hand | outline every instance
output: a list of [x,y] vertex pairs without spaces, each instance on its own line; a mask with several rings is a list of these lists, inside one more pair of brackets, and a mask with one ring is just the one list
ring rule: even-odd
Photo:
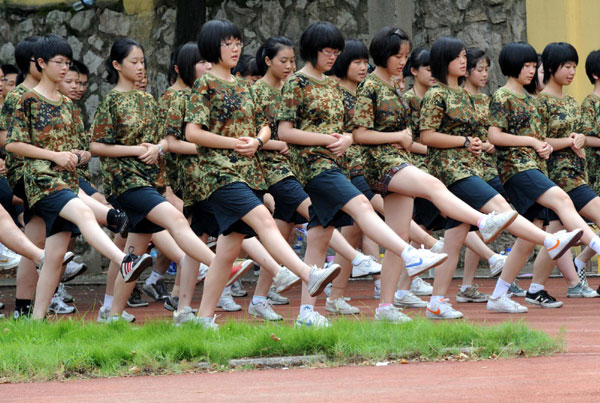
[[585,147],[586,143],[586,136],[580,133],[571,133],[568,137],[572,139],[573,143],[571,147],[575,149],[581,149]]
[[413,142],[413,139],[411,130],[407,128],[399,132],[399,141],[400,142],[396,143],[406,150],[409,151],[411,146]]
[[551,145],[546,142],[539,142],[541,143],[541,147],[535,150],[540,157],[547,160],[552,152],[553,152],[553,148]]
[[483,144],[481,140],[477,137],[468,137],[470,142],[470,144],[467,148],[468,151],[477,156],[481,154]]
[[286,142],[282,141],[281,140],[282,146],[279,151],[280,154],[287,156],[289,156],[289,150]]
[[256,137],[241,137],[237,139],[237,141],[234,150],[235,151],[240,154],[247,157],[253,157],[258,149],[259,143]]
[[333,133],[329,135],[337,139],[326,147],[333,152],[337,156],[342,156],[350,145],[352,144],[352,138],[349,136],[337,133]]
[[91,153],[88,151],[74,149],[70,151],[79,156],[79,161],[78,166],[86,165],[89,161],[91,158]]
[[494,154],[496,151],[495,146],[488,141],[486,141],[482,143],[482,151],[486,152],[488,154]]
[[6,175],[6,169],[5,160],[1,158],[0,159],[0,175]]
[[149,143],[142,143],[141,145],[147,149],[144,153],[139,156],[138,155],[138,159],[148,165],[153,165],[158,163],[159,157],[159,149],[157,145]]
[[577,148],[573,145],[572,144],[571,148],[576,155],[581,158],[584,159],[586,158],[585,150],[582,148]]
[[71,172],[75,172],[78,160],[77,155],[71,152],[55,152],[54,157],[52,160],[58,167]]

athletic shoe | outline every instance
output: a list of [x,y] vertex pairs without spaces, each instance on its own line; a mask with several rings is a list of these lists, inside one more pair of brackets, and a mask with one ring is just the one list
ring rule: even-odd
[[320,314],[316,311],[306,310],[298,316],[294,326],[301,327],[307,327],[322,328],[330,326],[328,319]]
[[120,268],[120,272],[124,279],[127,283],[136,281],[144,270],[152,265],[152,258],[149,254],[145,254],[138,256],[132,253],[134,249],[133,247],[130,247],[130,253],[124,258]]
[[178,303],[179,297],[177,296],[168,296],[163,305],[166,310],[171,311],[176,311],[178,308]]
[[576,271],[578,271],[578,276],[581,282],[585,283],[586,285],[588,284],[587,279],[587,273],[586,275],[587,267],[587,263],[586,266],[580,271],[579,272],[577,266],[575,263],[575,258],[573,258],[573,263]]
[[248,295],[248,293],[243,287],[241,280],[236,280],[231,286],[231,293],[233,297],[244,297]]
[[525,302],[536,305],[540,306],[543,308],[559,308],[563,306],[563,304],[561,301],[557,301],[554,297],[550,296],[546,290],[541,290],[535,293],[526,292]]
[[171,262],[166,272],[167,275],[176,276],[178,267],[177,268],[177,264],[175,262]]
[[121,210],[115,209],[116,214],[114,216],[114,222],[106,225],[107,229],[114,233],[119,233],[123,238],[127,238],[128,234],[128,230],[129,222],[127,215]]
[[273,286],[271,286],[268,291],[267,298],[271,304],[272,305],[286,305],[290,303],[288,298],[278,294]]
[[479,229],[480,232],[485,243],[489,243],[496,239],[513,221],[517,218],[518,214],[515,210],[505,212],[501,213],[492,212],[486,216],[484,227]]
[[599,296],[599,294],[588,286],[587,282],[581,281],[574,287],[568,287],[567,294],[567,298],[594,298]]
[[283,265],[277,274],[273,279],[273,286],[278,294],[289,289],[300,282],[302,280],[295,274],[285,267]]
[[308,291],[311,297],[314,297],[320,294],[329,282],[330,282],[340,273],[341,269],[338,264],[331,264],[330,266],[324,269],[317,268],[316,266],[312,266],[310,270],[308,284]]
[[191,307],[190,306],[186,306],[183,310],[179,311],[175,311],[173,314],[173,321],[176,326],[179,326],[184,323],[191,323],[195,321],[196,317]]
[[163,279],[158,279],[155,284],[150,284],[144,283],[142,287],[143,292],[153,299],[155,301],[162,301],[168,298],[169,294],[166,289]]
[[458,295],[457,293],[456,301],[459,303],[473,302],[478,303],[486,302],[490,299],[490,295],[480,292],[477,285],[472,285],[464,291],[459,290]]
[[[99,323],[107,323],[109,322],[110,314],[110,308],[105,308],[106,307],[101,307],[98,314],[97,321]],[[120,318],[125,321],[129,323],[131,323],[135,322],[135,316],[131,314],[124,310],[121,315]]]
[[267,321],[278,321],[282,320],[282,317],[274,311],[270,304],[267,300],[261,300],[256,303],[252,301],[248,307],[248,314],[254,316],[254,317],[263,319]]
[[47,310],[49,313],[60,314],[70,314],[75,311],[75,307],[69,306],[55,293],[53,297]]
[[490,297],[487,303],[487,310],[496,312],[507,313],[528,313],[528,308],[511,299],[510,294],[506,294],[496,299]]
[[62,301],[66,303],[73,302],[74,299],[65,289],[64,283],[59,283],[56,293],[62,300]]
[[9,253],[9,249],[4,249],[0,254],[0,269],[6,269],[6,270],[14,268],[18,266],[21,259],[21,256],[13,253]]
[[199,269],[197,279],[198,282],[202,282],[205,278],[209,269],[209,266],[208,266],[203,263],[201,263],[199,267]]
[[393,305],[402,308],[423,308],[427,306],[427,302],[416,296],[413,292],[409,291],[403,298],[398,298],[394,294]]
[[372,256],[363,255],[365,258],[355,265],[353,264],[352,272],[351,277],[355,278],[379,274],[381,273],[381,264],[376,261]]
[[404,314],[397,308],[393,305],[388,305],[384,307],[380,307],[376,309],[374,317],[376,321],[382,321],[396,323],[401,323],[410,322],[412,319],[408,316]]
[[424,248],[418,249],[412,248],[408,261],[405,261],[406,269],[410,277],[414,277],[431,268],[439,265],[447,260],[448,255],[444,253],[433,253],[429,250]]
[[129,313],[125,310],[123,310],[121,314],[121,318],[127,322],[131,323],[135,322],[136,319],[134,315]]
[[149,305],[149,303],[142,299],[142,293],[140,290],[138,285],[136,285],[127,301],[127,305],[130,307],[135,308],[140,307],[144,307]]
[[459,311],[454,309],[448,300],[444,299],[437,304],[437,306],[428,305],[426,309],[426,318],[431,319],[458,319],[463,318],[464,315]]
[[[75,256],[72,251],[69,251],[65,253],[63,260],[63,266],[67,265],[72,261]],[[45,258],[45,254],[42,255],[42,256],[40,265],[36,267],[37,272],[40,273],[42,269],[44,262]]]
[[239,311],[243,308],[234,301],[231,292],[228,288],[225,288],[222,294],[217,303],[217,307],[229,312]]
[[430,249],[431,252],[436,253],[441,253],[444,243],[444,238],[442,237],[440,237],[436,242]]
[[381,287],[377,285],[374,285],[374,292],[373,297],[375,300],[379,300],[381,297]]
[[504,266],[507,258],[509,256],[497,254],[496,255],[497,258],[493,265],[490,265],[490,278],[493,278],[497,276],[501,273]]
[[62,280],[63,284],[72,280],[76,277],[82,274],[87,270],[87,266],[83,263],[79,263],[74,261],[70,261],[66,266],[63,275]]
[[325,288],[323,292],[326,296],[326,297],[330,297],[332,288],[332,283],[329,283]]
[[418,296],[428,296],[432,295],[433,286],[421,278],[420,277],[416,277],[412,280],[410,288],[410,292]]
[[509,288],[508,291],[511,295],[518,297],[525,297],[527,292],[527,291],[521,288],[518,284],[518,280],[515,279]]
[[569,232],[562,230],[548,236],[544,242],[544,247],[546,247],[549,257],[553,260],[560,258],[570,247],[577,243],[583,234],[583,229],[576,229],[576,230]]
[[135,316],[129,314],[125,311],[123,311],[121,315],[115,314],[117,315],[108,316],[106,323],[110,323],[114,322],[121,321],[128,323],[132,323],[135,322]]
[[333,300],[329,298],[326,299],[326,304],[325,309],[326,311],[338,314],[347,315],[357,314],[360,313],[360,309],[356,307],[352,306],[345,301],[344,297]]
[[239,264],[237,260],[233,267],[228,280],[226,284],[226,287],[231,285],[241,277],[245,272],[251,268],[254,262],[248,259],[249,260],[243,260]]
[[215,315],[212,317],[195,317],[193,321],[193,323],[203,327],[204,328],[210,330],[217,331],[219,328],[219,326],[215,321],[218,316],[219,315]]

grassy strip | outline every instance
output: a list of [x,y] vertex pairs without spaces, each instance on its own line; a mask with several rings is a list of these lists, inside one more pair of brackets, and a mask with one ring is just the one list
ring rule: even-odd
[[147,374],[179,373],[196,370],[198,361],[208,361],[214,369],[226,368],[229,359],[318,354],[326,355],[332,365],[400,358],[424,360],[437,360],[460,353],[466,347],[472,348],[471,358],[508,357],[519,355],[546,355],[563,349],[562,340],[531,329],[524,322],[507,322],[490,326],[461,321],[438,323],[418,318],[409,323],[400,325],[341,319],[334,321],[332,327],[325,329],[295,329],[287,325],[229,322],[214,332],[191,326],[175,327],[168,321],[153,321],[139,327],[121,323],[103,325],[76,320],[64,320],[46,323],[27,321],[5,321],[0,323],[0,381],[9,382],[53,380],[75,377],[99,377]]

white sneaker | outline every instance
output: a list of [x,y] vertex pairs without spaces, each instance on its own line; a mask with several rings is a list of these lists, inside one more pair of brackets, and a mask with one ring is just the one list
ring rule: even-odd
[[426,318],[433,319],[456,319],[463,318],[464,315],[459,311],[453,308],[451,304],[445,299],[440,302],[436,306],[428,305],[426,309]]
[[234,282],[231,286],[231,295],[234,297],[244,297],[248,295],[248,293],[243,287],[242,281],[238,279],[238,280]]
[[433,253],[427,249],[418,249],[410,247],[411,249],[408,259],[410,260],[405,260],[406,269],[410,277],[413,277],[431,268],[441,264],[447,259],[448,255],[444,253]]
[[398,298],[394,295],[393,305],[403,308],[423,308],[427,306],[427,302],[416,296],[413,292],[409,291],[403,298]]
[[322,328],[331,326],[328,319],[315,311],[304,310],[304,312],[299,315],[295,323],[295,326],[300,327],[305,327]]
[[87,266],[83,263],[79,263],[72,260],[66,264],[62,279],[62,283],[68,282],[72,280],[76,277],[82,274],[87,270]]
[[267,298],[269,301],[271,305],[286,305],[290,303],[289,299],[287,297],[283,296],[276,292],[275,287],[271,286],[268,291]]
[[572,246],[577,243],[583,234],[583,229],[577,229],[573,231],[569,232],[563,230],[559,231],[553,234],[549,234],[544,241],[544,245],[551,259],[555,260],[561,257]]
[[196,317],[191,307],[189,306],[185,306],[183,310],[173,312],[173,321],[176,326],[179,326],[185,323],[193,323]]
[[505,212],[501,213],[497,213],[494,211],[487,215],[484,227],[479,230],[485,243],[488,243],[493,241],[517,218],[518,214],[515,210]]
[[506,313],[528,313],[528,308],[511,299],[509,294],[504,294],[504,295],[496,299],[490,297],[487,303],[487,310],[492,311]]
[[327,297],[330,297],[332,288],[332,283],[329,283],[325,288],[323,292]]
[[273,279],[273,285],[275,288],[275,292],[279,293],[283,292],[289,289],[301,281],[299,277],[287,268],[282,266],[278,273]]
[[125,310],[123,310],[121,314],[121,318],[127,322],[131,323],[135,322],[136,319],[134,315],[129,313]]
[[442,250],[444,243],[444,238],[442,237],[440,237],[436,242],[430,249],[431,252],[436,253],[440,253]]
[[97,322],[100,323],[107,323],[110,312],[110,310],[108,307],[102,306],[99,310],[97,318]]
[[64,283],[59,283],[56,293],[63,301],[63,302],[68,303],[73,301],[74,299],[65,289]]
[[195,317],[193,323],[202,326],[203,328],[211,330],[216,331],[219,329],[219,325],[215,322],[217,315],[212,316],[214,317]]
[[433,290],[433,286],[421,278],[420,277],[416,277],[412,280],[410,288],[410,292],[418,296],[428,296],[432,295]]
[[356,314],[360,313],[360,309],[356,307],[352,306],[345,301],[344,297],[333,300],[327,297],[325,309],[326,311],[338,314],[347,315]]
[[379,300],[381,297],[381,287],[376,285],[374,287],[374,292],[373,297],[375,300]]
[[392,305],[387,305],[389,306],[377,308],[375,314],[375,321],[383,321],[395,323],[404,323],[413,320],[408,316],[402,313],[399,309]]
[[254,316],[254,317],[263,319],[267,321],[278,321],[283,320],[281,316],[275,312],[267,300],[262,300],[256,303],[252,302],[248,305],[248,314]]
[[69,306],[55,293],[53,297],[47,310],[49,312],[57,314],[70,314],[75,311],[75,307]]
[[239,311],[243,308],[234,301],[233,297],[232,297],[230,289],[226,288],[223,292],[219,300],[216,306],[230,312]]
[[490,277],[492,278],[497,276],[501,273],[504,266],[507,258],[508,256],[504,255],[496,254],[496,260],[494,264],[490,266]]
[[316,266],[312,266],[310,271],[308,283],[307,285],[310,296],[314,297],[320,294],[326,286],[329,283],[340,273],[341,269],[338,264],[331,264],[328,268],[324,269],[317,268]]
[[4,269],[8,270],[18,266],[21,258],[21,256],[14,253],[8,249],[4,249],[0,255],[0,269]]
[[591,288],[589,286],[586,281],[580,281],[576,286],[572,287],[568,287],[567,294],[567,298],[595,298],[599,296],[597,292]]
[[204,280],[206,276],[209,269],[209,266],[205,265],[206,264],[201,263],[199,267],[199,269],[197,277],[197,281],[200,282]]
[[355,278],[379,274],[381,273],[381,264],[376,261],[372,256],[363,255],[364,259],[357,264],[353,265],[351,277]]

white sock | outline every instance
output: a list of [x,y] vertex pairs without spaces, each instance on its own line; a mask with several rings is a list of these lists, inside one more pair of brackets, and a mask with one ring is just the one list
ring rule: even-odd
[[395,293],[395,297],[399,299],[401,299],[405,297],[410,291],[408,290],[397,290]]
[[489,260],[488,258],[488,262],[490,266],[490,267],[494,265],[496,263],[498,259],[501,255],[497,254],[493,254],[492,257],[491,256]]
[[499,278],[492,294],[492,299],[497,299],[507,294],[511,284]]
[[112,306],[113,298],[115,298],[111,295],[109,295],[105,294],[104,298],[103,307],[110,309]]
[[581,271],[585,269],[586,265],[585,262],[582,261],[575,257],[574,262],[578,274],[582,272]]
[[381,279],[376,279],[378,280],[374,280],[374,284],[376,288],[380,288],[381,286]]
[[300,316],[301,316],[306,312],[313,312],[314,310],[314,305],[304,304],[300,306]]
[[266,301],[267,299],[267,297],[265,296],[260,296],[254,295],[252,299],[252,302],[253,304],[257,304],[261,301]]
[[598,237],[597,235],[593,237],[589,245],[597,254],[600,254],[600,237]]
[[468,284],[466,285],[461,285],[460,290],[460,292],[464,292],[465,291],[472,286],[470,285],[472,284]]
[[156,282],[164,277],[162,274],[156,272],[153,269],[149,277],[146,279],[145,284],[149,285],[154,284],[156,284]]
[[434,307],[441,303],[444,298],[443,296],[434,296],[432,295],[430,299],[430,301],[429,305],[432,307]]
[[529,293],[536,293],[542,290],[544,290],[544,285],[531,282],[529,289]]
[[361,263],[361,262],[367,258],[364,254],[359,252],[359,254],[352,260],[352,264],[355,266]]

